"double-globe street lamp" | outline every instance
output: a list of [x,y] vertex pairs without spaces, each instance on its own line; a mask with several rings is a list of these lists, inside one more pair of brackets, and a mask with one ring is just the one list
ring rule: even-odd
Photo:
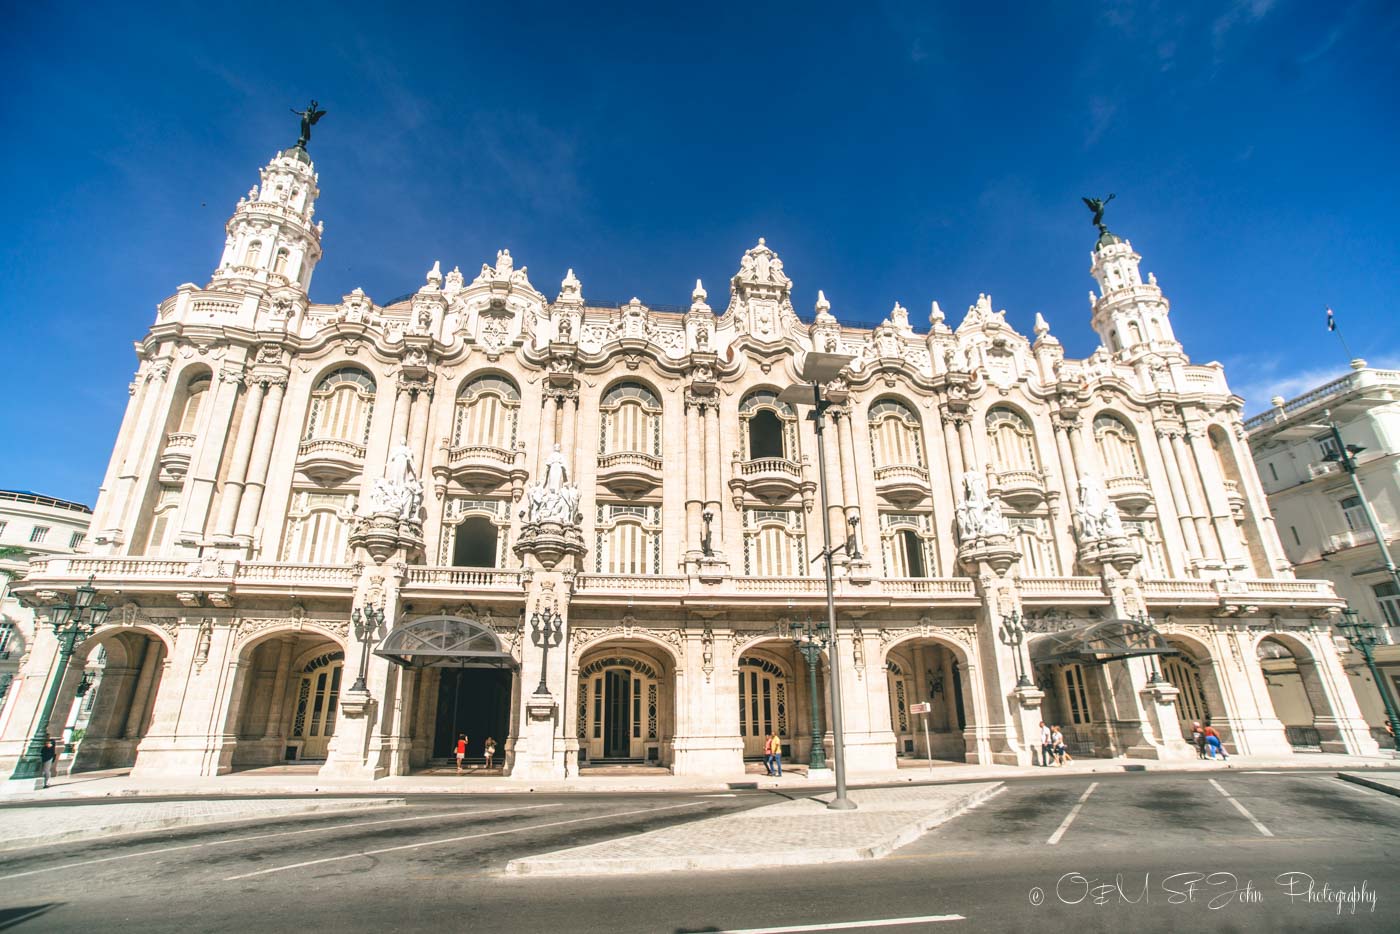
[[1029,688],[1033,686],[1028,674],[1024,671],[1021,653],[1021,647],[1024,643],[1027,631],[1019,611],[1014,610],[1008,615],[1003,617],[1003,622],[999,632],[999,637],[1004,644],[1011,648],[1017,679],[1017,688]]
[[827,768],[819,721],[819,701],[817,685],[817,667],[820,663],[821,653],[831,644],[830,631],[825,623],[814,624],[809,614],[805,623],[794,621],[790,625],[794,634],[793,641],[805,660],[808,673],[811,747],[809,758],[809,771]]
[[1360,651],[1371,674],[1386,711],[1387,719],[1391,729],[1395,755],[1400,755],[1400,716],[1384,684],[1373,658],[1373,647],[1379,643],[1374,624],[1361,620],[1357,611],[1349,607],[1342,611],[1343,621],[1336,626],[1354,649]]
[[383,608],[370,605],[363,609],[355,608],[352,612],[352,616],[356,637],[362,644],[362,649],[357,679],[350,688],[352,693],[367,693],[367,671],[370,652],[370,643],[378,637],[379,631],[385,620],[385,612]]
[[835,797],[826,807],[835,810],[853,810],[857,805],[847,797],[839,650],[834,598],[833,548],[831,540],[824,440],[825,413],[832,403],[823,397],[822,386],[838,376],[854,359],[852,355],[814,352],[807,354],[800,373],[802,382],[790,385],[780,393],[779,400],[794,406],[813,407],[810,415],[816,438],[818,471],[821,505],[821,523],[824,547],[821,556],[824,560],[827,613],[827,625],[831,640],[830,663],[831,722],[836,786]]
[[91,576],[87,583],[77,587],[72,602],[55,605],[52,610],[52,622],[58,645],[57,658],[34,731],[11,776],[12,782],[38,779],[43,775],[42,753],[48,734],[49,721],[70,660],[79,639],[88,637],[106,621],[110,608],[104,604],[93,602],[97,592]]
[[542,611],[538,608],[531,614],[530,621],[532,643],[542,648],[541,679],[534,692],[535,696],[546,696],[550,694],[547,684],[547,662],[549,649],[560,644],[563,638],[562,627],[562,617],[556,606],[549,606]]

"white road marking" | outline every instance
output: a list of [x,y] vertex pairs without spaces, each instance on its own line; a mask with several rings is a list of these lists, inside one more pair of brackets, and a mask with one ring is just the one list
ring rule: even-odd
[[1253,824],[1262,835],[1271,837],[1275,835],[1256,818],[1235,798],[1228,792],[1214,779],[1208,780],[1234,807],[1238,812]]
[[699,806],[703,802],[689,802],[683,804],[613,813],[480,833],[463,835],[416,843],[381,848],[264,869],[225,878],[223,881],[236,881],[257,876],[351,859],[445,844],[518,833],[532,830],[545,829],[614,817],[622,817]]
[[719,794],[711,794],[701,795],[698,797],[711,798],[730,798],[737,797],[737,795],[733,793],[721,793]]
[[410,817],[367,821],[278,832],[248,835],[230,839],[172,846],[157,849],[73,862],[0,876],[0,881],[98,864],[191,849],[208,848],[256,840],[304,834],[346,830],[360,827],[435,819],[447,819],[456,817],[498,813],[515,810],[530,810],[545,807],[559,807],[563,804],[543,804],[538,805],[491,809],[461,811],[444,814],[439,813]]
[[1057,845],[1091,794],[1100,783],[1094,781],[1087,788],[1056,830],[1047,841],[1047,845]]
[[967,920],[964,916],[955,914],[885,919],[877,919],[858,921],[760,928],[738,929],[722,931],[716,934],[795,934],[803,932],[835,931],[868,928]]

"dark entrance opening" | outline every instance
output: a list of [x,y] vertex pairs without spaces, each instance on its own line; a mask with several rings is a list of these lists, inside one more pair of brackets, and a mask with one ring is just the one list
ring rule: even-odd
[[959,731],[966,731],[966,716],[962,688],[962,678],[959,664],[957,660],[953,660],[952,667],[953,693],[955,704],[957,722]]
[[442,668],[439,686],[433,752],[433,758],[450,758],[454,756],[457,737],[465,732],[469,738],[467,756],[472,759],[484,756],[484,742],[489,737],[496,739],[499,762],[509,730],[509,709],[512,671],[491,668],[466,667],[462,668]]
[[766,458],[784,458],[783,423],[775,413],[767,409],[761,409],[749,419],[749,455],[751,460]]
[[466,519],[456,527],[453,550],[453,565],[457,567],[473,567],[492,568],[496,566],[497,552],[497,528],[488,518],[475,516]]
[[604,755],[608,758],[625,758],[629,756],[631,747],[631,734],[629,713],[630,707],[631,672],[620,670],[609,670],[606,674],[606,704],[604,728]]
[[904,529],[899,532],[907,562],[908,577],[921,578],[927,576],[922,541],[916,533],[908,529]]

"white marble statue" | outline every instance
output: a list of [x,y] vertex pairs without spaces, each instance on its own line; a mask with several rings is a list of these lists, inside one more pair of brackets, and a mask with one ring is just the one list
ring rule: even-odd
[[385,465],[384,476],[374,481],[365,497],[361,514],[365,516],[382,515],[393,515],[404,521],[417,521],[422,502],[424,488],[417,475],[413,452],[402,439],[391,449]]
[[1079,502],[1075,511],[1079,523],[1081,539],[1087,541],[1105,538],[1120,538],[1126,534],[1116,507],[1107,497],[1101,484],[1096,477],[1088,474],[1081,477],[1078,487]]
[[526,491],[525,504],[520,513],[528,524],[548,522],[564,525],[576,525],[579,518],[580,493],[577,487],[569,483],[567,461],[561,450],[560,445],[556,443],[546,460],[543,470],[543,479],[531,485]]
[[988,494],[985,476],[978,471],[968,471],[963,474],[963,490],[956,512],[961,541],[968,542],[991,535],[1009,535],[1009,527],[1001,511],[1001,503]]
[[568,482],[568,470],[566,457],[562,454],[560,444],[554,443],[552,453],[546,458],[543,481],[545,486],[556,488],[561,487]]

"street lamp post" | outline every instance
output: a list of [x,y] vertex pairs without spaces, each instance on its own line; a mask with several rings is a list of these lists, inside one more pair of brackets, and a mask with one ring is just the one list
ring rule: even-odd
[[[1157,658],[1156,652],[1148,654],[1150,667],[1148,683],[1152,685],[1160,684],[1164,682]],[[1149,627],[1153,624],[1151,617],[1145,612],[1139,612],[1136,617],[1136,622],[1145,627]],[[1147,636],[1150,646],[1152,637],[1150,632]]]
[[1358,613],[1349,607],[1342,612],[1344,621],[1337,625],[1349,643],[1361,653],[1371,674],[1384,706],[1394,742],[1393,754],[1400,755],[1400,715],[1392,701],[1374,661],[1372,648],[1378,643],[1374,624],[1361,620]]
[[831,635],[830,666],[831,724],[833,735],[834,768],[836,784],[835,797],[826,807],[835,810],[853,810],[858,806],[847,796],[840,668],[840,654],[834,600],[833,550],[831,540],[824,440],[825,413],[832,403],[822,397],[822,385],[834,378],[855,358],[851,355],[813,352],[805,357],[800,382],[787,387],[779,396],[780,400],[792,405],[812,405],[811,417],[815,431],[824,548],[821,555],[824,562],[828,629]]
[[535,696],[548,696],[550,692],[547,686],[547,664],[548,652],[551,647],[559,645],[562,640],[562,617],[555,606],[547,607],[542,614],[538,608],[531,614],[532,643],[542,648],[541,679],[534,692]]
[[809,756],[809,771],[827,768],[820,727],[818,708],[817,669],[820,662],[821,652],[830,645],[830,632],[826,625],[821,623],[814,625],[809,614],[805,624],[795,621],[791,623],[796,647],[805,660],[808,672],[811,748]]
[[1003,623],[998,635],[1002,642],[1010,647],[1013,653],[1013,660],[1017,676],[1017,688],[1030,688],[1032,684],[1023,667],[1020,649],[1025,640],[1026,630],[1024,623],[1018,611],[1014,610],[1007,616],[1003,617]]
[[47,737],[50,718],[69,662],[79,637],[86,638],[104,623],[110,611],[106,605],[93,602],[96,593],[91,576],[87,583],[76,588],[73,603],[59,604],[53,608],[53,625],[58,644],[58,656],[34,731],[11,776],[12,781],[34,780],[42,776],[42,750]]
[[1346,444],[1342,438],[1339,426],[1328,410],[1327,423],[1336,449],[1322,458],[1326,462],[1339,462],[1349,477],[1355,492],[1362,506],[1365,517],[1376,542],[1382,559],[1394,585],[1400,590],[1400,573],[1392,557],[1382,528],[1358,477],[1355,456],[1365,450],[1364,446]]
[[357,678],[350,688],[351,692],[368,693],[367,684],[367,670],[370,651],[369,643],[375,639],[385,619],[384,609],[368,605],[363,611],[356,607],[352,612],[356,638],[362,642],[362,650]]
[[711,510],[707,509],[702,512],[702,518],[704,525],[704,530],[701,544],[702,554],[704,558],[712,558],[716,555],[713,548],[712,531],[712,523],[715,516]]

